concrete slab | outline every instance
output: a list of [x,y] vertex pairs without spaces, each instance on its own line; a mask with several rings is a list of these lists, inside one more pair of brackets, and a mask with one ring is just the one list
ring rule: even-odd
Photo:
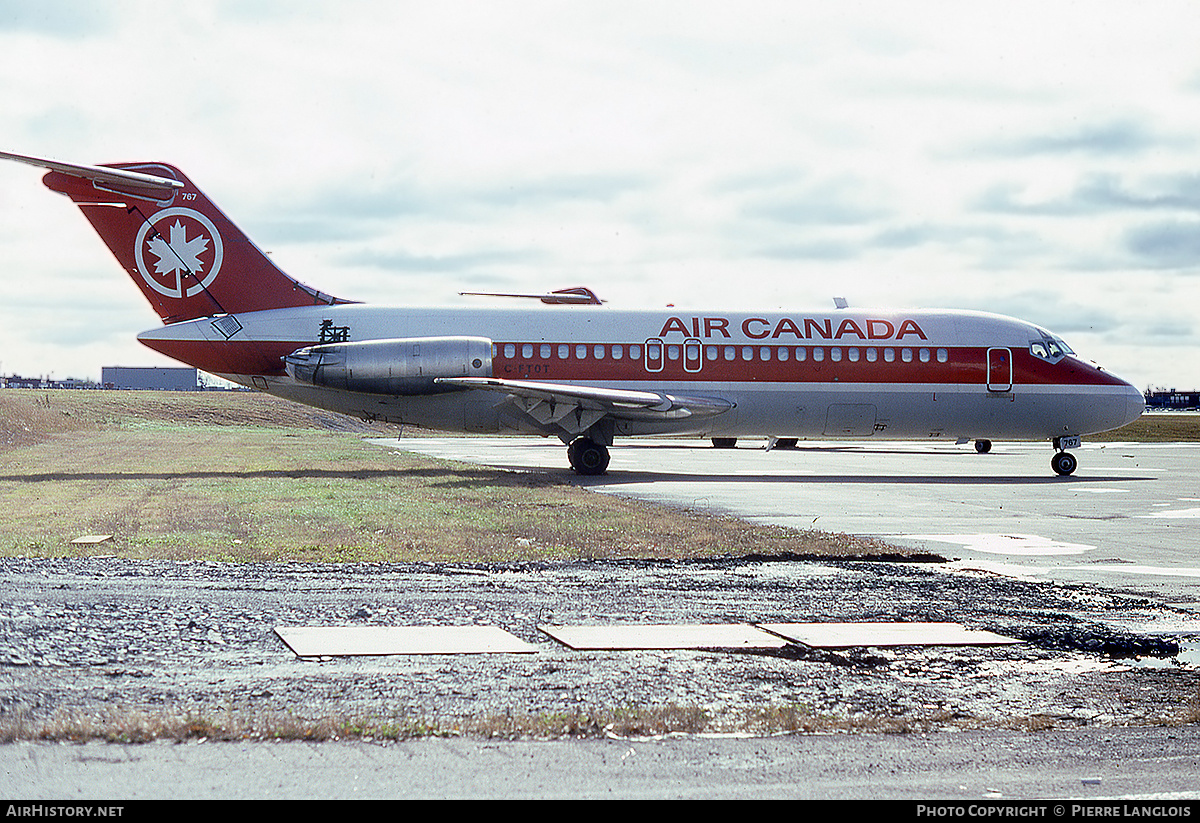
[[536,651],[536,647],[497,627],[482,626],[370,626],[295,627],[277,626],[274,632],[300,657],[372,656],[395,655],[510,653],[530,653]]
[[760,624],[762,628],[807,646],[818,648],[832,648],[916,646],[1010,645],[1022,642],[987,631],[971,630],[954,623],[891,623],[864,622],[860,623],[814,623]]
[[725,649],[780,648],[789,645],[787,640],[746,624],[711,625],[705,624],[660,624],[656,625],[590,626],[538,626],[540,630],[564,645],[576,650],[665,650],[719,648]]
[[93,545],[105,542],[112,539],[113,535],[109,534],[100,534],[96,535],[85,535],[72,540],[70,544],[77,545]]

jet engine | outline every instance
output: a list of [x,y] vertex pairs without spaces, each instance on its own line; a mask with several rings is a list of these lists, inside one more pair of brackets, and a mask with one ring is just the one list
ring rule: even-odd
[[294,380],[319,386],[369,394],[414,395],[443,393],[460,389],[451,386],[435,384],[435,377],[492,377],[492,344],[489,339],[476,337],[426,337],[376,340],[315,345],[302,348],[284,357],[286,371]]

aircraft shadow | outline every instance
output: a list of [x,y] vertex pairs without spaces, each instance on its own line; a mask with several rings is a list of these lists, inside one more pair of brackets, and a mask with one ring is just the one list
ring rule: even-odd
[[878,484],[907,485],[947,485],[986,486],[990,485],[1025,486],[1074,484],[1121,483],[1155,480],[1155,477],[1101,476],[1070,477],[1003,475],[990,476],[900,475],[815,475],[773,474],[751,475],[687,474],[635,471],[629,472],[611,471],[603,477],[574,477],[582,485],[614,485],[655,482],[833,484],[871,485]]

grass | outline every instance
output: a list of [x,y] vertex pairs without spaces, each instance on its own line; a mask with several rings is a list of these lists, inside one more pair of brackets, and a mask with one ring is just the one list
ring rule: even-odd
[[[573,485],[566,475],[501,471],[415,456],[364,442],[364,434],[394,432],[256,393],[65,391],[5,390],[0,401],[0,555],[49,556],[109,554],[138,559],[360,562],[497,562],[621,558],[691,558],[742,555],[854,557],[900,554],[894,547],[850,536],[753,525],[739,520],[592,494]],[[1200,415],[1147,415],[1106,440],[1200,440]],[[112,535],[106,542],[80,547],[70,541],[88,535]]]
[[1200,414],[1182,413],[1154,413],[1144,415],[1132,423],[1120,429],[1098,435],[1089,436],[1086,441],[1113,442],[1200,442]]
[[[641,503],[581,490],[564,475],[502,471],[415,456],[364,441],[365,429],[339,416],[309,410],[263,395],[243,393],[29,392],[0,393],[0,436],[10,443],[0,456],[0,556],[114,555],[137,559],[357,562],[502,562],[619,558],[689,558],[755,554],[842,557],[897,555],[898,549],[855,537],[748,524],[738,519]],[[88,535],[112,535],[104,542],[82,547],[70,541]]]
[[[437,737],[463,737],[502,740],[532,739],[647,738],[681,735],[757,735],[853,733],[886,734],[923,734],[946,730],[1009,729],[1030,732],[1078,728],[1078,720],[1040,714],[1000,718],[978,717],[936,708],[925,714],[866,714],[845,716],[817,713],[802,704],[771,705],[718,714],[699,707],[668,704],[663,706],[584,709],[569,712],[519,713],[441,720],[419,716],[302,718],[289,714],[223,710],[211,714],[131,711],[112,705],[93,713],[63,712],[47,722],[32,721],[20,714],[0,717],[0,744],[19,741],[144,743],[159,740],[183,741],[318,742],[341,741],[390,742]],[[1168,716],[1144,718],[1140,723],[1170,728],[1200,723],[1200,690],[1189,703]]]

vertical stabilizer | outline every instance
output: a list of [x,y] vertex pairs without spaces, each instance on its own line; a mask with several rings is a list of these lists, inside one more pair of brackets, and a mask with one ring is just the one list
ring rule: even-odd
[[104,166],[83,166],[0,152],[0,157],[49,168],[44,185],[69,197],[76,204],[166,324],[212,315],[348,302],[306,287],[283,272],[256,246],[179,170],[163,163],[133,163]]

